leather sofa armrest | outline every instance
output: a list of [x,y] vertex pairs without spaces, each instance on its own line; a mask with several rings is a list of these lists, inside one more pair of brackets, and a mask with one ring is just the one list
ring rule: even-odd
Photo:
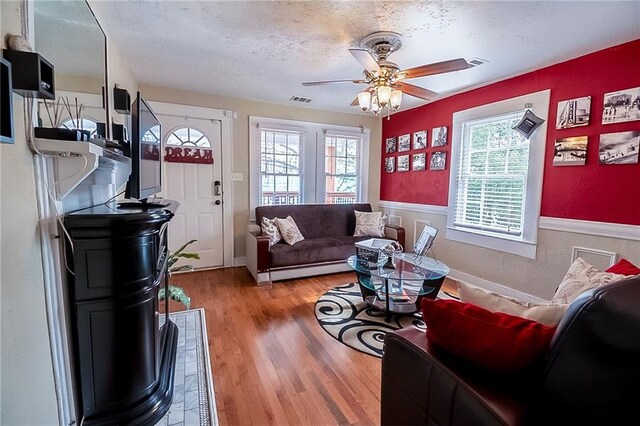
[[478,425],[514,425],[523,424],[526,399],[522,397],[510,387],[496,384],[497,380],[491,375],[481,372],[431,344],[423,331],[410,327],[386,334],[384,355],[382,361],[381,425],[415,424]]
[[384,232],[385,236],[389,238],[393,239],[399,242],[403,247],[405,252],[407,251],[405,245],[405,230],[403,227],[394,225],[385,225]]

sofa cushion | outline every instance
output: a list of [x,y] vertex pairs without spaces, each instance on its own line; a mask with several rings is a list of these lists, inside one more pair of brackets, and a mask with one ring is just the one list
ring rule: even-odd
[[628,260],[623,258],[614,265],[607,269],[605,272],[619,274],[623,275],[628,276],[640,275],[640,269]]
[[355,227],[354,236],[384,237],[384,229],[387,216],[380,212],[362,212],[355,210],[356,225]]
[[360,203],[356,204],[333,205],[321,204],[289,205],[267,206],[256,207],[256,223],[261,223],[261,218],[266,217],[270,218],[291,216],[294,220],[303,236],[307,239],[334,237],[353,236],[355,229],[355,210],[369,212],[371,212],[371,205],[367,203]]
[[572,302],[581,294],[589,289],[601,287],[603,286],[625,278],[625,276],[620,274],[601,272],[594,266],[583,260],[579,256],[570,267],[551,300],[551,304],[568,304]]
[[269,239],[269,245],[272,246],[282,240],[282,236],[275,221],[278,218],[271,219],[266,217],[262,217],[261,224],[261,230],[262,234],[267,235]]
[[280,243],[271,247],[271,267],[275,268],[279,267],[294,266],[316,263],[338,261],[345,261],[350,256],[355,254],[355,242],[369,238],[367,237],[346,237],[337,237],[306,239],[299,242],[291,246],[284,243]]
[[458,292],[461,302],[470,303],[492,312],[500,312],[536,321],[549,326],[557,326],[569,306],[565,304],[556,305],[548,303],[542,303],[526,302],[509,297],[501,294],[490,292],[485,290],[462,282],[458,282]]
[[287,216],[285,219],[277,218],[274,220],[277,225],[282,237],[287,244],[293,245],[305,239],[301,233],[294,220],[291,216]]
[[556,329],[530,320],[502,313],[491,312],[471,304],[450,300],[435,300],[423,299],[422,304],[423,316],[429,340],[451,353],[476,365],[497,373],[510,374],[521,372],[540,359],[547,349]]

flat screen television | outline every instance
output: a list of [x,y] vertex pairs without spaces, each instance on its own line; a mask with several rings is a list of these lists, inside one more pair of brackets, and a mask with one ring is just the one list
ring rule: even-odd
[[139,91],[135,100],[132,105],[132,126],[130,151],[131,155],[131,174],[126,187],[125,197],[146,203],[147,198],[156,194],[162,190],[161,173],[161,158],[162,148],[161,123]]

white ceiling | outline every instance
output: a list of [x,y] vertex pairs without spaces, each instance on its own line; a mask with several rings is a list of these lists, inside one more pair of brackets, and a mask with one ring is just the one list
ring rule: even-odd
[[[91,4],[99,12],[103,25],[112,37],[141,83],[249,99],[294,104],[288,99],[294,95],[312,98],[308,107],[358,113],[358,108],[348,106],[362,86],[353,84],[312,87],[301,87],[303,81],[361,78],[362,69],[347,50],[356,46],[363,37],[374,31],[395,31],[404,34],[403,48],[389,57],[403,69],[459,57],[469,60],[476,57],[490,61],[473,69],[409,80],[413,83],[446,95],[522,73],[628,41],[640,38],[640,2],[592,1],[564,2],[549,1],[473,2],[427,1],[411,2],[350,1],[336,2],[296,2],[126,1],[95,2]],[[402,110],[426,103],[404,96]]]

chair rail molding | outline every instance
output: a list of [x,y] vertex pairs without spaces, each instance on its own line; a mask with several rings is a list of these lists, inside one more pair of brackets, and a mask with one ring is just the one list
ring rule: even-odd
[[611,223],[549,217],[540,217],[539,224],[539,229],[551,230],[574,233],[630,240],[636,241],[640,241],[640,226],[634,225]]
[[441,215],[447,216],[447,206],[430,205],[424,204],[401,202],[380,200],[378,204],[379,208],[384,208],[392,210],[402,210],[409,211],[432,214]]

